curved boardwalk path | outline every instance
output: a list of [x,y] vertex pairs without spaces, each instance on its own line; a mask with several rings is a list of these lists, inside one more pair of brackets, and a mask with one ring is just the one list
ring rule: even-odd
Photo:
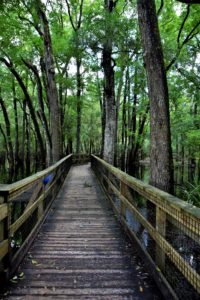
[[141,263],[129,242],[124,236],[123,232],[113,213],[110,204],[101,190],[96,179],[91,170],[89,165],[72,167],[58,196],[54,202],[46,221],[43,225],[39,234],[20,268],[20,272],[24,273],[21,279],[9,286],[9,292],[4,293],[3,299],[17,300],[22,299],[97,299],[117,300],[144,299],[162,299],[159,292]]

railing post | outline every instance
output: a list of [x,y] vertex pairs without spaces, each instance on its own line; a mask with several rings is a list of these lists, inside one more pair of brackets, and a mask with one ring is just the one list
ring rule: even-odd
[[[163,211],[160,207],[156,206],[156,230],[163,236],[161,237],[165,237],[166,233],[166,212]],[[156,263],[159,268],[163,271],[165,270],[165,253],[156,243]]]
[[44,213],[44,203],[45,197],[39,205],[38,208],[38,215],[37,213],[38,221],[42,218],[42,217]]
[[[0,205],[5,204],[7,205],[7,216],[1,220],[0,221],[0,244],[3,245],[3,244],[7,239],[10,243],[9,238],[9,229],[10,219],[9,215],[8,198],[7,192],[2,192],[0,196]],[[9,267],[10,256],[9,252],[10,244],[9,242],[7,249],[8,251],[5,252],[5,248],[4,247],[0,248],[0,281],[4,282],[7,278],[7,274],[6,273]],[[7,252],[8,252],[5,257],[4,258],[4,254]]]
[[[125,220],[126,220],[126,207],[123,201],[122,200],[121,198],[120,201],[120,217],[122,221]],[[122,196],[126,197],[126,193],[127,187],[125,183],[121,181],[120,182],[120,192]]]

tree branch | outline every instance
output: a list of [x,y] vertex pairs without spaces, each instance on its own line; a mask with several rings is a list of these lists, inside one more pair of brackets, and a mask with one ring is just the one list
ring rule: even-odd
[[200,4],[200,0],[176,0],[179,2],[187,4]]
[[176,68],[178,72],[190,82],[192,82],[199,91],[200,89],[199,82],[199,78],[195,75],[197,74],[193,74],[193,75],[192,77],[191,72],[188,72],[183,68],[178,67],[178,65],[176,65]]
[[40,28],[38,24],[36,24],[29,19],[25,17],[23,17],[18,14],[19,19],[23,21],[25,21],[30,25],[34,27],[41,37],[43,37],[43,33]]
[[157,12],[157,16],[159,16],[164,6],[164,0],[161,0],[160,6]]
[[77,29],[74,24],[71,12],[71,10],[68,0],[66,0],[67,7],[68,11],[68,13],[70,20],[72,26],[75,32],[77,31]]
[[198,32],[194,33],[194,32],[198,27],[200,25],[200,21],[198,22],[197,23],[187,36],[183,42],[183,46],[185,44],[190,40],[196,35],[198,34]]
[[80,9],[79,18],[77,28],[79,29],[81,26],[82,18],[83,4],[84,0],[81,0]]
[[[176,54],[168,65],[165,70],[166,70],[166,73],[176,61],[177,60],[184,45],[189,41],[195,36],[199,33],[194,31],[198,28],[199,24],[200,26],[200,20],[193,28],[186,37],[182,43],[183,44],[178,44],[178,46]],[[178,38],[177,39],[178,41]]]
[[187,11],[182,23],[180,28],[179,31],[177,38],[177,43],[180,44],[180,38],[183,28],[188,17],[190,13],[190,5],[187,6]]

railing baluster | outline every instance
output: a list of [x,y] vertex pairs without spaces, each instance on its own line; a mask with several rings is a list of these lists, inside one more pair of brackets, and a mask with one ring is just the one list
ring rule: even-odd
[[[185,278],[183,283],[188,285],[189,290],[192,284],[195,293],[200,293],[200,279],[199,258],[198,254],[200,242],[200,209],[182,200],[128,175],[92,154],[92,166],[94,170],[98,175],[99,181],[102,182],[102,177],[105,181],[105,176],[102,169],[109,173],[109,179],[118,179],[120,182],[120,191],[106,176],[106,180],[110,186],[111,191],[120,202],[120,210],[118,211],[116,206],[118,202],[113,203],[115,211],[119,213],[120,218],[125,228],[131,235],[137,239],[143,252],[154,270],[153,274],[160,274],[159,282],[161,280],[170,292],[173,299],[177,299],[174,291],[170,285],[174,283],[169,274],[169,268],[171,265],[178,274],[182,273],[181,278]],[[147,204],[146,212],[139,206],[134,194],[137,199],[137,194],[144,198]],[[189,252],[185,254],[177,242],[180,242],[180,238],[186,240],[183,244],[184,249],[184,243],[188,243],[189,247]],[[149,218],[148,211],[148,203],[152,209],[150,216],[154,219]],[[128,211],[128,216],[126,221],[126,211]],[[175,240],[173,240],[173,230],[175,230],[174,236]],[[168,276],[166,281],[164,275]]]
[[[157,206],[156,207],[156,229],[165,239],[166,231],[166,213],[161,209]],[[165,253],[163,249],[158,245],[156,243],[156,263],[159,268],[163,271],[165,271]]]
[[9,254],[8,256],[9,249],[9,245],[8,232],[9,234],[8,226],[9,222],[8,217],[9,209],[8,200],[8,196],[7,192],[2,192],[0,198],[0,208],[2,208],[2,215],[0,221],[0,280],[2,280],[4,282],[6,278],[6,273],[4,272],[8,269],[9,263]]
[[[120,199],[120,216],[123,222],[124,221],[126,220],[126,206],[124,202],[123,203],[122,199]],[[120,182],[120,191],[121,195],[125,197],[126,195],[127,186],[121,181]]]
[[[6,185],[1,185],[0,190],[0,273],[1,283],[3,277],[9,278],[17,268],[19,264],[28,250],[42,223],[47,212],[52,202],[55,198],[63,181],[67,174],[71,166],[72,160],[72,155],[69,155],[50,167],[29,177],[12,184]],[[28,203],[25,209],[23,209],[17,220],[11,221],[13,202],[18,197],[19,204],[21,202],[21,198],[24,192],[28,197]],[[16,235],[20,235],[22,239],[20,247],[14,249],[12,244],[16,242]]]

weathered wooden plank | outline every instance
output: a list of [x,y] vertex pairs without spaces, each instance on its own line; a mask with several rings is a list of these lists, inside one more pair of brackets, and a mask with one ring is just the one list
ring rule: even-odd
[[67,296],[80,295],[93,295],[94,298],[97,295],[110,295],[111,298],[113,294],[114,295],[122,295],[126,296],[135,294],[135,292],[133,288],[83,288],[79,289],[75,288],[70,289],[59,288],[59,290],[53,289],[51,289],[43,287],[44,288],[37,288],[25,289],[15,290],[15,294],[18,295],[25,295],[30,294],[35,296],[46,295],[46,296],[50,295],[54,295],[54,297],[59,294]]
[[[67,300],[94,300],[94,295],[86,295],[88,296],[82,295],[75,295],[71,296],[67,295]],[[130,295],[125,298],[124,297],[124,295],[112,295],[112,300],[126,300],[124,299],[130,300],[136,300],[136,298],[135,297]],[[14,297],[12,296],[9,297],[10,300],[35,300],[35,296],[29,295],[25,297],[27,298],[22,298],[21,296],[17,296],[15,295]],[[111,296],[109,295],[95,295],[95,300],[111,300]],[[56,300],[64,299],[66,300],[66,295],[58,295],[57,293],[56,298]],[[37,300],[47,300],[47,297],[45,296],[38,296],[37,294]],[[55,300],[55,295],[51,296],[52,295],[48,295],[48,300]],[[150,298],[149,300],[151,300]]]
[[7,217],[8,213],[8,205],[7,204],[3,204],[1,205],[0,206],[0,221],[1,221],[5,218]]
[[4,257],[8,252],[8,240],[3,240],[5,241],[0,242],[0,261],[1,261],[3,257],[4,259]]

